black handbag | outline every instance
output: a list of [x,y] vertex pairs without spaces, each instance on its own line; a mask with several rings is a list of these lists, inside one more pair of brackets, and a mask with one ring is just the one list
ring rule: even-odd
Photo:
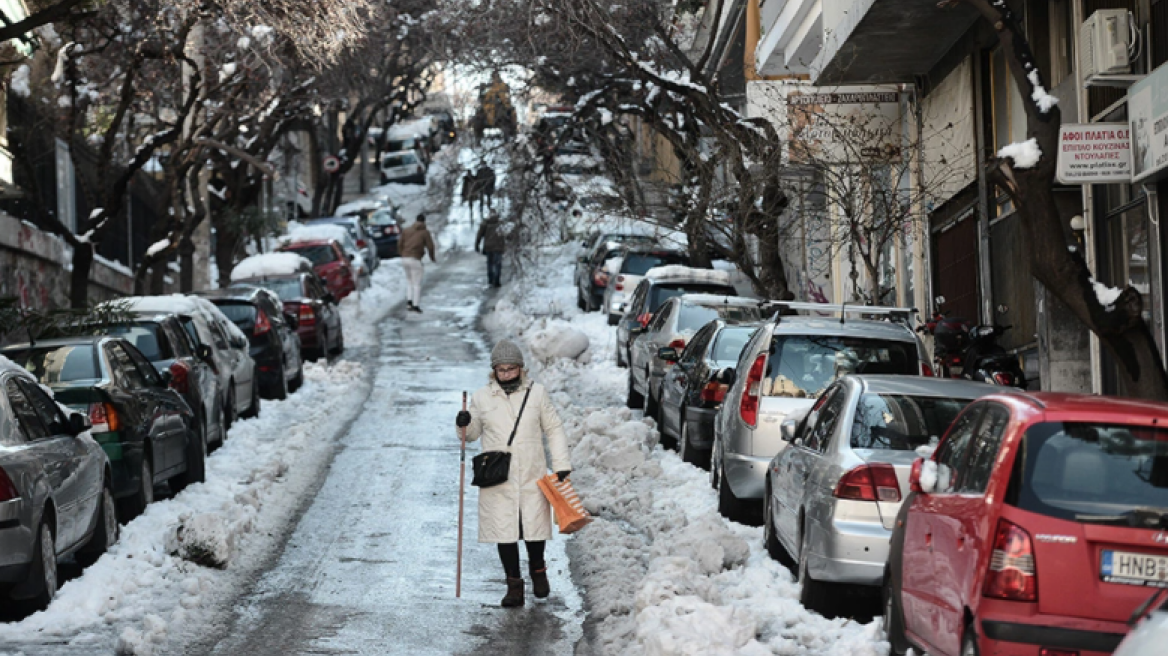
[[[492,487],[507,482],[512,454],[508,451],[487,451],[479,454],[472,458],[472,468],[473,474],[472,485],[482,488]],[[508,450],[515,438],[520,421],[531,390],[530,386],[526,392],[517,417],[516,422],[507,444]]]

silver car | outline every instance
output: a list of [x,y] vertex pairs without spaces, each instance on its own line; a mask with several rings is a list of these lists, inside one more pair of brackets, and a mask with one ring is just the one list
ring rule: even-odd
[[677,356],[685,347],[690,337],[706,324],[715,319],[722,319],[738,322],[756,321],[762,318],[758,300],[743,297],[706,294],[684,294],[669,299],[662,305],[645,330],[632,342],[630,354],[628,397],[626,403],[629,408],[644,407],[645,415],[659,419],[658,410],[662,379],[666,371],[677,361]]
[[[759,523],[766,471],[772,458],[785,447],[779,427],[787,415],[810,407],[816,398],[841,375],[852,373],[875,374],[922,374],[928,358],[923,346],[906,321],[912,310],[861,306],[844,308],[824,304],[784,303],[789,309],[839,313],[845,317],[777,316],[758,331],[744,349],[736,367],[725,381],[730,386],[716,418],[710,484],[719,491],[719,510],[726,518]],[[845,318],[852,313],[888,316],[896,321]]]
[[67,413],[32,377],[7,359],[0,358],[0,489],[0,601],[0,607],[11,601],[32,611],[46,608],[57,591],[57,560],[73,554],[83,566],[95,560],[117,540],[118,530],[110,464],[100,445],[89,435],[89,420],[81,414]]
[[770,461],[764,497],[764,542],[771,556],[797,570],[804,607],[832,616],[840,596],[832,584],[869,586],[875,591],[882,585],[892,528],[904,496],[908,494],[911,465],[919,456],[916,449],[929,446],[942,436],[954,418],[974,399],[1000,391],[1001,387],[969,381],[908,376],[851,375],[842,377],[826,390],[801,419],[787,419],[782,426],[783,438],[790,445]]

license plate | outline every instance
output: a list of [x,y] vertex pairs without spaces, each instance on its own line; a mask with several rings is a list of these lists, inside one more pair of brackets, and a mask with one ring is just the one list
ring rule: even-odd
[[1100,577],[1104,582],[1168,588],[1168,556],[1109,550],[1102,550]]

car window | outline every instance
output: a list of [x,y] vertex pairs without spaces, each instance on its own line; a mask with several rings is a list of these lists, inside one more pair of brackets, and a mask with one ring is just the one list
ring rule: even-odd
[[806,432],[803,443],[804,448],[821,451],[825,450],[843,412],[848,395],[842,387],[836,386],[826,392],[826,397],[816,412],[815,423],[810,430]]
[[114,370],[115,377],[120,386],[127,388],[142,388],[146,386],[146,380],[133,362],[126,351],[117,343],[111,343],[107,347],[110,363]]
[[668,283],[657,283],[649,293],[649,301],[648,312],[655,312],[666,300],[689,293],[704,293],[720,295],[734,296],[738,293],[731,287],[724,285],[705,283],[683,283],[672,282]]
[[934,438],[939,439],[957,416],[969,403],[969,399],[960,399],[879,393],[864,393],[858,402],[855,419],[852,425],[850,442],[851,448],[862,449],[910,450],[929,444]]
[[651,269],[660,266],[675,264],[683,265],[688,264],[688,256],[682,253],[672,253],[662,252],[660,253],[629,253],[625,255],[620,269],[620,273],[636,275],[643,275]]
[[123,347],[135,366],[149,386],[162,386],[162,382],[160,376],[154,366],[138,351],[132,347],[123,345]]
[[47,393],[33,382],[26,380],[17,381],[43,425],[47,428],[50,435],[59,435],[66,434],[67,424],[65,416],[61,409]]
[[33,441],[49,437],[49,432],[24,392],[14,379],[10,378],[5,385],[5,390],[11,409],[16,416],[27,441]]
[[166,336],[166,341],[173,348],[174,357],[189,357],[193,356],[195,350],[195,346],[187,332],[173,322],[169,321],[162,324],[161,325]]
[[919,375],[919,368],[915,343],[889,340],[817,335],[778,335],[772,340],[766,375],[762,383],[763,396],[802,398],[817,397],[821,391],[841,376],[851,373]]
[[306,258],[315,266],[331,263],[338,259],[337,254],[331,245],[311,245],[309,246],[302,246],[286,247],[283,251],[294,253]]
[[992,475],[994,466],[1010,416],[1008,409],[996,403],[989,403],[986,407],[981,420],[972,437],[967,465],[963,468],[956,484],[956,491],[960,493],[983,494]]
[[300,298],[304,296],[301,286],[301,281],[298,276],[297,278],[289,278],[269,279],[255,283],[258,286],[271,291],[277,295],[282,300],[292,300]]
[[152,322],[144,322],[142,323],[110,326],[105,332],[109,335],[123,338],[140,350],[147,359],[154,361],[171,359],[175,357],[165,334],[160,324]]
[[939,447],[936,455],[937,471],[936,493],[951,493],[956,491],[958,480],[964,470],[977,423],[984,410],[984,405],[976,405],[960,415]]
[[726,327],[718,333],[710,359],[719,362],[733,362],[737,360],[748,342],[758,327]]
[[761,313],[757,306],[732,305],[727,303],[707,304],[683,303],[681,308],[678,320],[678,331],[694,330],[716,319],[722,319],[730,321],[755,321],[761,319]]
[[693,365],[702,357],[710,340],[718,325],[714,323],[710,323],[703,327],[691,338],[681,354],[679,362],[685,365]]
[[100,380],[102,376],[100,367],[95,356],[95,350],[91,343],[72,345],[39,347],[4,353],[8,358],[31,373],[40,383],[49,384]]
[[671,303],[664,305],[654,317],[648,327],[648,331],[652,332],[656,332],[661,330],[669,319],[674,309],[675,305]]

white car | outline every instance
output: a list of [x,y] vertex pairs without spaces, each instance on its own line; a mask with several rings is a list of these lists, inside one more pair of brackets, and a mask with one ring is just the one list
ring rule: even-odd
[[426,184],[426,175],[428,168],[423,158],[417,150],[405,150],[407,151],[389,152],[383,154],[380,162],[381,178],[382,184],[395,183],[405,183]]
[[610,272],[609,282],[604,291],[602,307],[608,316],[608,325],[616,326],[625,312],[627,302],[639,283],[650,269],[674,265],[686,266],[689,262],[689,256],[684,252],[665,248],[658,246],[633,246],[626,249],[618,256],[619,262],[615,260],[609,262]]
[[1168,641],[1168,590],[1162,589],[1151,595],[1147,602],[1133,615],[1133,620],[1142,619],[1123,640],[1112,656],[1159,656],[1165,653],[1165,645]]

